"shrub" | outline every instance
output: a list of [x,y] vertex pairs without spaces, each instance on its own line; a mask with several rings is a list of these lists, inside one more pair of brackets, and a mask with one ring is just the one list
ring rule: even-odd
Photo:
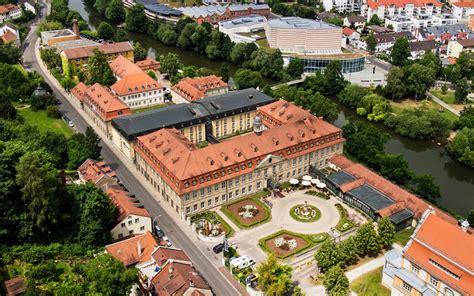
[[340,215],[340,219],[335,228],[340,232],[345,232],[349,230],[354,227],[354,225],[347,217],[347,212],[345,208],[340,204],[338,203],[339,204],[335,204],[335,205],[338,210]]
[[53,105],[49,105],[46,110],[47,114],[48,117],[52,118],[56,118],[56,119],[60,117],[57,106]]

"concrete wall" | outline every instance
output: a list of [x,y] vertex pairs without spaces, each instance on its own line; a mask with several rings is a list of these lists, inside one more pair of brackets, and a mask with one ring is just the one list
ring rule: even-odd
[[148,231],[152,232],[152,222],[150,217],[139,216],[135,215],[130,215],[123,220],[114,227],[111,231],[112,240],[116,240],[130,235],[143,234]]

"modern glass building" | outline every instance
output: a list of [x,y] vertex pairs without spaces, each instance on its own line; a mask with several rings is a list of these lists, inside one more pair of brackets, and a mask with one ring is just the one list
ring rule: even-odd
[[[350,73],[359,72],[364,69],[365,58],[363,55],[355,54],[342,54],[338,55],[331,55],[327,57],[323,55],[318,56],[308,55],[302,55],[296,56],[304,61],[304,73],[311,73],[324,71],[327,65],[332,61],[337,60],[341,61],[342,65],[342,73]],[[295,57],[290,56],[290,60]]]

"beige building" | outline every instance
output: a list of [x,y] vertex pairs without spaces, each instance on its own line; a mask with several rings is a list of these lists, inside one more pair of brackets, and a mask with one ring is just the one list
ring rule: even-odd
[[447,53],[449,57],[459,58],[459,56],[461,52],[466,51],[470,52],[474,51],[474,39],[461,39],[463,40],[449,41],[448,46]]
[[[176,129],[165,128],[138,138],[135,147],[137,168],[153,186],[161,198],[173,207],[176,212],[185,215],[207,210],[223,204],[230,200],[248,195],[262,190],[268,186],[267,182],[278,183],[307,174],[310,166],[325,167],[333,154],[342,153],[344,141],[341,130],[290,103],[280,101],[257,108],[259,114],[265,114],[267,119],[263,120],[258,116],[253,123],[254,132],[231,138],[203,148],[199,148]],[[283,124],[273,126],[272,121],[279,119]],[[274,104],[282,104],[286,105],[272,110]]]
[[270,19],[265,25],[265,31],[268,43],[271,48],[277,48],[286,53],[317,54],[330,54],[341,53],[342,28],[317,20],[305,19],[297,17],[280,17],[282,18]]

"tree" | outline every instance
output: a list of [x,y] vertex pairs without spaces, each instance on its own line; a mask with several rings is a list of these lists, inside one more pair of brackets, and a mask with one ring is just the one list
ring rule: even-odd
[[197,24],[193,22],[191,23],[187,23],[184,27],[180,32],[180,34],[177,40],[177,45],[182,48],[188,50],[189,50],[193,49],[195,45],[191,39],[191,37],[194,33],[196,29],[197,25]]
[[219,74],[222,78],[223,81],[227,82],[229,79],[229,73],[230,69],[229,68],[229,64],[227,63],[223,63],[220,69],[220,74]]
[[410,48],[408,40],[405,36],[396,40],[390,54],[391,63],[396,66],[402,66],[406,64],[411,54],[410,52]]
[[262,87],[263,85],[263,79],[260,73],[256,71],[254,71],[247,69],[240,69],[235,72],[235,73],[233,77],[235,82],[237,83],[239,89],[253,88]]
[[356,234],[355,239],[356,244],[360,255],[373,255],[378,253],[380,249],[380,245],[378,239],[377,234],[372,223],[368,222],[362,225],[361,225]]
[[447,152],[454,157],[460,162],[465,164],[471,167],[474,167],[474,128],[465,127],[457,131],[456,136],[450,141],[446,147]]
[[472,106],[467,106],[460,112],[460,116],[458,120],[455,125],[456,130],[457,129],[462,129],[465,127],[470,128],[474,128],[474,107]]
[[350,237],[342,241],[339,245],[339,251],[341,255],[340,263],[341,267],[343,265],[349,265],[353,263],[358,257],[358,251],[356,242],[353,236]]
[[328,295],[335,296],[343,296],[349,294],[349,281],[344,272],[340,266],[337,265],[332,267],[328,270],[324,276],[323,286],[324,286]]
[[116,32],[115,36],[115,40],[116,42],[120,42],[127,41],[128,39],[127,35],[127,31],[124,30],[119,28]]
[[423,97],[428,89],[433,85],[436,79],[435,76],[434,69],[416,63],[411,65],[405,69],[405,75],[406,87],[409,92],[415,96],[415,99],[419,99]]
[[426,174],[422,175],[416,176],[413,179],[413,183],[412,187],[413,187],[415,193],[424,198],[429,200],[433,200],[440,197],[440,187],[434,183],[434,177]]
[[[131,287],[137,280],[137,270],[134,268],[130,268],[126,269],[122,263],[110,255],[106,254],[100,254],[86,265],[84,272],[88,282],[90,282],[88,294],[97,295],[124,295],[130,292]],[[113,287],[113,293],[111,293],[111,287]]]
[[148,20],[145,14],[144,7],[141,3],[137,3],[129,9],[126,15],[125,21],[127,30],[130,32],[145,33],[147,29]]
[[372,25],[381,25],[382,21],[380,19],[377,14],[373,14],[370,19],[369,24]]
[[465,102],[469,93],[469,89],[470,89],[468,80],[465,77],[460,80],[456,82],[455,87],[455,98],[456,102],[461,103]]
[[243,64],[244,62],[249,60],[252,54],[252,52],[256,50],[257,46],[253,43],[237,43],[232,49],[230,53],[230,58],[233,63],[239,65],[239,64]]
[[379,243],[381,247],[386,248],[392,245],[394,241],[395,231],[395,227],[391,221],[389,217],[383,217],[378,220],[378,235]]
[[323,117],[326,121],[332,121],[336,119],[338,113],[337,108],[337,104],[331,101],[318,92],[313,94],[309,91],[303,91],[299,90],[288,98],[293,101],[298,105],[306,109],[310,110],[311,113],[319,117]]
[[101,22],[98,28],[98,37],[105,40],[112,40],[114,36],[114,32],[112,26],[106,22]]
[[387,73],[386,85],[383,90],[384,94],[389,98],[396,100],[402,99],[405,95],[407,91],[406,88],[406,84],[404,78],[405,74],[402,68],[394,67]]
[[16,64],[18,63],[21,56],[21,53],[20,48],[16,47],[13,43],[7,43],[5,44],[0,44],[0,63],[12,64]]
[[343,257],[339,248],[334,241],[330,240],[326,240],[323,244],[318,250],[315,254],[315,259],[317,263],[319,268],[323,270],[327,270],[334,266],[338,265]]
[[88,74],[89,78],[88,83],[91,84],[99,83],[105,86],[110,86],[116,82],[116,79],[110,67],[105,54],[96,48],[93,49],[93,56],[89,57],[88,64]]
[[107,7],[109,6],[110,0],[95,0],[94,7],[100,14],[104,15],[106,12]]
[[105,15],[106,17],[111,23],[116,25],[124,22],[126,15],[125,10],[123,4],[121,0],[112,0],[108,6],[105,11]]
[[155,80],[157,80],[157,77],[155,72],[151,70],[150,69],[147,73],[149,76]]
[[466,78],[471,81],[474,80],[474,65],[472,53],[466,52],[468,51],[464,51],[462,52],[461,52],[457,60],[456,61],[456,67],[458,70],[461,76],[461,78]]
[[40,50],[40,54],[41,58],[46,65],[48,69],[55,69],[60,67],[62,63],[60,55],[58,51],[55,47],[50,47],[48,48],[44,48]]
[[177,54],[171,53],[169,53],[165,56],[161,56],[160,61],[160,70],[165,73],[169,75],[169,80],[172,80],[175,75],[177,74],[179,69],[183,67],[182,63],[181,63]]
[[358,105],[357,110],[357,114],[363,116],[367,115],[367,119],[370,121],[383,121],[388,115],[391,111],[391,106],[389,102],[383,97],[379,95],[375,94],[368,94],[362,98]]
[[278,262],[273,255],[271,255],[264,261],[263,261],[257,266],[256,270],[258,274],[258,284],[262,287],[264,291],[270,290],[271,295],[283,295],[287,292],[291,290],[291,284],[292,270],[291,266],[286,265],[278,263]]
[[170,46],[175,45],[177,41],[178,37],[177,33],[175,32],[171,26],[167,24],[163,24],[162,26],[161,24],[157,32],[160,41],[164,44]]
[[210,39],[210,34],[208,30],[202,25],[196,27],[193,34],[190,37],[190,39],[199,53],[202,54],[206,53],[206,47]]
[[250,60],[249,64],[251,69],[255,71],[259,71],[262,76],[272,78],[278,80],[281,78],[283,67],[283,61],[281,53],[278,49],[259,48],[251,54]]
[[17,111],[15,107],[12,105],[11,101],[8,100],[3,102],[1,100],[0,103],[0,118],[3,119],[11,120],[15,119],[17,115]]
[[469,212],[467,219],[467,220],[472,227],[474,224],[474,209],[471,209]]
[[291,59],[288,66],[286,70],[288,74],[291,78],[297,79],[301,78],[302,73],[303,75],[304,68],[304,64],[302,59],[296,58],[291,58]]
[[16,182],[21,189],[22,199],[28,210],[28,214],[37,229],[43,234],[50,232],[50,227],[58,222],[59,213],[58,208],[59,200],[58,195],[59,183],[53,166],[51,163],[51,157],[47,152],[40,150],[26,152],[19,160],[16,170]]
[[378,154],[378,169],[383,176],[389,179],[394,182],[402,185],[408,183],[412,178],[412,173],[409,168],[408,163],[401,154]]
[[140,61],[146,59],[147,55],[147,51],[142,46],[139,42],[135,42],[133,47],[134,55],[134,60],[135,62]]
[[323,94],[327,96],[335,96],[341,92],[345,88],[346,82],[344,79],[342,72],[342,65],[340,61],[331,61],[326,67],[324,71],[324,78],[325,78],[323,90]]
[[339,93],[337,97],[339,102],[343,105],[349,108],[354,109],[356,108],[361,101],[363,97],[369,94],[369,90],[368,89],[363,87],[356,84],[347,84],[345,88]]
[[377,43],[376,39],[372,31],[367,37],[365,41],[367,46],[367,49],[370,53],[374,53],[376,49]]
[[92,128],[88,127],[86,130],[85,134],[77,133],[73,134],[67,141],[68,159],[67,169],[75,169],[84,162],[88,158],[96,159],[100,159],[101,146],[100,145],[100,139],[95,133]]

